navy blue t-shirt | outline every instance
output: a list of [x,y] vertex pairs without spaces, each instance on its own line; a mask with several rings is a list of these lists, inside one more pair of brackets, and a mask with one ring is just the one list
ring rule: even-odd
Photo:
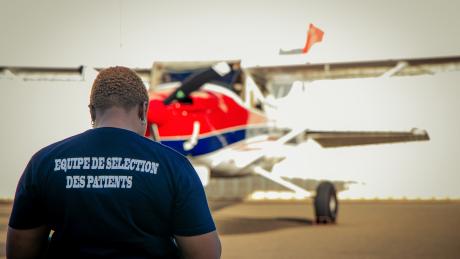
[[188,160],[180,154],[171,149],[128,130],[116,128],[96,128],[43,148],[33,156],[19,181],[9,225],[15,229],[28,229],[47,224],[54,231],[48,251],[49,257],[100,257],[117,258],[128,257],[133,258],[172,257],[177,256],[178,250],[173,239],[173,235],[188,236],[204,234],[215,230],[215,226],[209,210],[204,191],[198,176]]

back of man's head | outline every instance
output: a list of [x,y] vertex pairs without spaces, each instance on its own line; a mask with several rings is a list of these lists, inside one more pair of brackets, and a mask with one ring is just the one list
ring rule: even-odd
[[93,83],[90,95],[90,102],[89,106],[94,109],[103,111],[114,106],[128,110],[137,105],[143,104],[144,102],[148,102],[148,93],[141,79],[135,72],[128,68],[119,66],[118,66],[105,69],[100,72]]

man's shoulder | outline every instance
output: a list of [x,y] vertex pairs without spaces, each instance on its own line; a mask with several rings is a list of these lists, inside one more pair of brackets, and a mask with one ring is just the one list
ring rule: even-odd
[[66,138],[48,145],[44,147],[39,150],[32,156],[31,160],[41,160],[46,158],[51,154],[70,143],[71,143],[81,137],[83,137],[81,136],[87,132],[83,132]]

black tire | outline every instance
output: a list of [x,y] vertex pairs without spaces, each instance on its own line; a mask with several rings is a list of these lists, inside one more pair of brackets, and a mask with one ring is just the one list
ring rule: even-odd
[[336,192],[334,185],[330,182],[321,182],[317,188],[316,195],[314,199],[315,214],[316,218],[316,222],[320,224],[335,223],[337,218],[339,204],[337,199]]

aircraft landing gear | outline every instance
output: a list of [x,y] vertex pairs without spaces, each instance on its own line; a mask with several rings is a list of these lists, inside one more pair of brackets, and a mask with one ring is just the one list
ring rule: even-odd
[[338,202],[334,185],[330,182],[321,182],[317,188],[316,195],[314,198],[314,204],[316,220],[316,223],[323,224],[331,223],[335,223],[336,221],[338,210]]
[[[316,191],[316,195],[314,198],[314,207],[315,211],[316,223],[323,224],[331,223],[335,223],[337,218],[339,204],[337,198],[336,194],[336,190],[334,186],[331,182],[325,181],[319,184]],[[254,167],[254,173],[273,181],[305,197],[311,197],[310,192],[286,180],[279,176],[273,174],[260,167]]]

